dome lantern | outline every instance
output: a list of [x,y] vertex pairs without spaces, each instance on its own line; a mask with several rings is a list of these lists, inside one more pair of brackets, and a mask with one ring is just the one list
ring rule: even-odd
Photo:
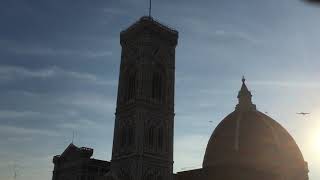
[[245,83],[246,78],[245,80],[244,75],[242,78],[242,85],[237,97],[238,97],[239,102],[237,106],[236,105],[236,110],[244,111],[255,110],[256,110],[256,106],[252,103],[252,95],[250,91],[248,89]]

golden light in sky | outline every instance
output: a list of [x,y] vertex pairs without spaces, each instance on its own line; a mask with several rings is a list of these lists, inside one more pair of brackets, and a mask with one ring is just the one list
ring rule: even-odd
[[310,116],[305,123],[308,125],[305,125],[305,137],[304,142],[306,146],[306,152],[305,156],[307,156],[310,162],[311,161],[319,161],[320,159],[319,153],[320,151],[320,120],[319,122],[320,116],[320,108],[317,108]]
[[315,135],[313,139],[314,145],[314,150],[316,151],[320,151],[320,129],[319,132],[315,133]]

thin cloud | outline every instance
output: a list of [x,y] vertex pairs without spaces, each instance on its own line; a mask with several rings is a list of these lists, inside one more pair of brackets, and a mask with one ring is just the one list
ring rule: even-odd
[[90,110],[94,110],[96,112],[100,112],[103,114],[107,112],[112,112],[115,108],[115,100],[107,99],[109,98],[96,94],[77,94],[72,96],[60,98],[58,101],[59,103],[72,105],[75,106]]
[[7,140],[7,142],[19,143],[22,142],[32,141],[34,139],[31,137],[9,137]]
[[0,66],[0,74],[1,80],[10,80],[20,78],[27,78],[25,77],[34,78],[46,78],[51,77],[56,73],[54,69],[54,68],[49,69],[33,70],[29,70],[25,68],[16,66]]
[[180,20],[184,21],[191,33],[193,33],[197,34],[197,37],[202,37],[206,39],[211,38],[212,38],[216,41],[226,43],[230,42],[234,43],[235,41],[248,42],[254,44],[258,43],[259,41],[257,38],[247,32],[244,31],[240,29],[229,24],[217,24],[213,25],[209,22],[202,19],[196,18],[189,18],[187,19],[183,18]]
[[21,43],[19,43],[7,40],[0,40],[0,47],[8,52],[20,55],[26,55],[47,56],[79,56],[83,57],[92,58],[103,57],[112,56],[112,51],[105,50],[101,51],[92,50],[88,49],[76,49],[60,48],[46,47],[29,44],[21,45]]
[[65,123],[59,124],[59,127],[67,129],[79,129],[91,127],[101,127],[97,122],[87,119],[80,119],[73,123]]
[[93,83],[100,85],[116,85],[116,81],[114,80],[108,81],[100,78],[94,74],[87,73],[83,72],[69,71],[55,66],[47,68],[35,70],[27,69],[23,67],[13,66],[0,66],[0,81],[6,81],[19,79],[34,78],[49,78],[61,76],[59,77],[67,77],[88,82]]
[[249,35],[249,33],[241,31],[231,31],[218,29],[212,33],[211,32],[211,36],[214,37],[220,37],[224,39],[232,39],[237,40],[250,42],[254,44],[258,43],[259,41],[251,35]]
[[23,111],[7,110],[0,110],[0,119],[7,119],[16,118],[29,117],[33,117],[41,115],[41,113],[40,112],[30,111]]
[[114,8],[103,8],[103,12],[109,14],[116,15],[120,15],[125,14],[129,11],[124,10],[126,9]]
[[61,49],[50,48],[36,47],[12,47],[8,49],[11,52],[16,53],[14,54],[28,55],[51,56],[61,55],[64,56],[82,56],[90,58],[102,57],[111,56],[113,52],[109,51],[101,51],[81,50]]
[[13,126],[5,125],[1,125],[0,127],[0,131],[9,134],[27,135],[37,135],[54,136],[60,136],[60,135],[57,131],[49,130],[39,129],[29,128]]
[[273,86],[277,87],[294,88],[320,88],[320,84],[318,82],[308,81],[310,82],[304,81],[250,81],[250,84],[264,86]]

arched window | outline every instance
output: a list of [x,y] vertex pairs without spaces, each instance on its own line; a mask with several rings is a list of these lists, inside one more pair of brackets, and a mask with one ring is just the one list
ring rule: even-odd
[[158,148],[162,150],[163,146],[163,129],[161,126],[158,130],[158,140],[157,138],[158,142]]
[[127,130],[124,126],[121,130],[121,144],[120,142],[122,148],[123,147],[126,145],[127,141]]
[[156,100],[161,101],[163,94],[162,95],[163,87],[162,77],[161,74],[159,72],[155,72],[153,73],[152,82],[152,98]]
[[148,136],[148,142],[150,147],[153,147],[154,135],[154,127],[151,126],[149,129]]
[[134,71],[133,73],[129,73],[128,77],[127,78],[126,96],[126,99],[127,101],[133,99],[135,97],[136,91],[136,74]]
[[132,180],[132,176],[128,173],[130,172],[128,172],[123,169],[121,169],[120,172],[119,176],[121,177],[118,179],[131,180]]
[[154,180],[154,175],[149,172],[149,173],[144,176],[144,180]]
[[128,137],[129,141],[128,143],[129,145],[130,146],[134,144],[134,139],[135,141],[134,134],[134,128],[133,127],[129,127]]

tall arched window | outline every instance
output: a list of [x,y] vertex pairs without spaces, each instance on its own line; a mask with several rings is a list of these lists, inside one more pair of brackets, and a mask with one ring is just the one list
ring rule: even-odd
[[134,128],[133,127],[129,127],[128,137],[129,141],[128,143],[129,145],[130,146],[134,144],[134,139],[135,141],[134,136]]
[[158,130],[158,137],[157,142],[158,140],[157,144],[158,142],[158,148],[162,150],[163,146],[163,129],[161,126]]
[[153,73],[152,82],[152,98],[156,100],[161,101],[163,94],[163,82],[161,74],[159,72],[155,72]]
[[146,180],[154,180],[154,175],[149,172],[146,174],[145,174],[143,179]]
[[150,147],[153,147],[154,135],[154,127],[151,126],[149,129],[148,136],[148,142]]
[[119,176],[121,177],[118,179],[132,180],[132,175],[131,177],[130,173],[123,169],[121,169],[120,172]]
[[126,95],[126,99],[127,101],[133,99],[135,97],[136,91],[136,73],[134,72],[130,73],[129,72],[127,79]]
[[125,127],[124,126],[121,130],[121,144],[120,142],[122,148],[123,147],[126,145],[127,141],[127,128]]

